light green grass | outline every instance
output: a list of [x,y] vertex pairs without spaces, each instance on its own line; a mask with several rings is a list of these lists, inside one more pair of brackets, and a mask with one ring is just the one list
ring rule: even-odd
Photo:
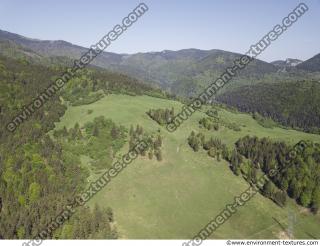
[[[230,171],[226,162],[217,162],[211,158],[203,151],[195,154],[188,145],[186,140],[192,130],[199,131],[198,120],[206,115],[201,112],[197,112],[174,133],[170,133],[149,118],[145,112],[151,108],[175,108],[175,112],[179,112],[182,105],[178,102],[144,96],[134,97],[122,95],[110,95],[92,104],[69,108],[57,127],[73,127],[76,121],[81,125],[87,122],[92,121],[94,117],[102,115],[129,128],[131,124],[141,124],[145,130],[152,132],[159,129],[164,137],[163,144],[163,161],[159,162],[140,157],[131,164],[92,199],[90,204],[98,203],[102,206],[111,206],[114,211],[120,238],[139,239],[174,239],[191,238],[224,208],[226,204],[233,202],[234,197],[239,195],[249,186],[242,178],[236,176]],[[215,238],[278,238],[282,230],[274,218],[287,228],[289,207],[297,217],[296,221],[293,225],[295,238],[301,238],[320,237],[320,218],[309,214],[301,213],[301,209],[291,201],[286,209],[280,208],[271,201],[258,194],[236,213],[210,237]],[[295,143],[302,139],[320,142],[320,136],[278,128],[270,129],[261,127],[251,116],[244,114],[237,114],[222,110],[220,116],[232,122],[236,122],[241,125],[245,125],[240,132],[223,128],[217,132],[202,131],[208,135],[215,135],[231,147],[237,139],[248,134],[275,139],[280,139],[291,143]],[[127,152],[127,145],[121,152]],[[86,113],[90,109],[94,111],[90,114]],[[85,165],[86,158],[81,158]]]

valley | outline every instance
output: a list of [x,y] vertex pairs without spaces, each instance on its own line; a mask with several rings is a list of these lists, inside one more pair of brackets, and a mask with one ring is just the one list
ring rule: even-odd
[[[119,238],[136,239],[156,238],[161,239],[177,239],[190,238],[223,208],[248,187],[248,183],[241,177],[234,176],[226,161],[219,162],[211,158],[203,151],[195,154],[187,143],[187,137],[192,130],[198,131],[198,121],[205,116],[204,112],[196,112],[191,119],[184,124],[174,133],[170,133],[147,116],[146,112],[151,108],[173,108],[177,111],[182,106],[179,102],[144,96],[109,95],[89,105],[69,107],[61,120],[55,128],[60,129],[65,126],[70,129],[77,121],[81,126],[99,116],[104,116],[129,129],[131,125],[139,124],[148,132],[160,131],[163,138],[163,160],[159,162],[155,160],[150,161],[145,157],[139,157],[89,202],[92,207],[96,203],[105,206],[109,206],[113,208],[115,215],[116,225],[119,232]],[[280,238],[286,234],[277,222],[278,220],[285,229],[288,225],[288,212],[292,213],[297,217],[294,226],[294,238],[319,237],[319,229],[320,217],[310,214],[290,199],[286,208],[282,208],[258,193],[248,204],[244,206],[228,221],[210,236],[215,239],[230,238]],[[229,146],[233,146],[239,138],[248,135],[262,137],[268,137],[274,140],[282,140],[291,144],[296,143],[302,139],[320,142],[320,137],[317,135],[278,128],[270,129],[262,127],[249,115],[241,113],[234,113],[220,108],[221,118],[236,123],[241,126],[241,131],[235,131],[225,128],[211,134],[218,137]],[[98,176],[92,172],[89,178],[92,181]],[[87,165],[88,158],[82,157],[82,164]],[[125,153],[128,148],[127,143],[120,152]],[[87,111],[92,109],[92,113],[88,115]]]

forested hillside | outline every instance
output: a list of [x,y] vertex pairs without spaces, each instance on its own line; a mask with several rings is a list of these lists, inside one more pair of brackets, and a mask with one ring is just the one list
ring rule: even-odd
[[45,106],[37,111],[32,118],[13,134],[4,128],[21,106],[30,102],[38,90],[48,84],[50,80],[58,71],[51,70],[40,66],[31,66],[25,63],[1,58],[0,82],[1,86],[1,116],[0,175],[0,216],[1,220],[0,233],[1,238],[18,238],[33,237],[50,222],[53,216],[66,204],[68,197],[81,188],[84,177],[76,162],[70,160],[66,162],[63,158],[61,147],[50,139],[45,133],[54,127],[54,123],[63,115],[66,108],[60,103],[57,97],[52,98]]
[[[132,95],[151,94],[158,96],[165,96],[162,92],[154,89],[124,75],[91,69],[82,71],[63,89],[62,93],[55,95],[34,113],[32,117],[21,124],[15,132],[11,133],[4,128],[13,119],[23,106],[28,104],[60,74],[64,71],[61,66],[42,66],[23,58],[16,60],[0,56],[0,120],[1,125],[0,136],[0,238],[33,238],[50,223],[54,217],[61,213],[63,208],[73,200],[75,195],[81,191],[86,186],[87,168],[80,166],[79,154],[68,151],[63,142],[51,137],[47,133],[54,128],[54,124],[59,121],[66,109],[59,97],[63,96],[72,103],[79,104],[89,103],[95,93],[99,92],[103,95],[110,93],[123,93]],[[102,209],[97,206],[93,211],[88,208],[82,208],[80,213],[76,213],[66,226],[48,235],[47,237],[68,238],[117,238],[117,233],[112,226],[112,209]],[[111,130],[116,129],[112,122],[106,121],[103,125],[111,125]],[[112,161],[113,155],[107,157]]]
[[320,84],[316,81],[301,81],[293,83],[263,84],[252,86],[244,86],[225,93],[217,97],[218,101],[234,107],[241,111],[254,113],[257,112],[264,117],[273,119],[275,121],[280,123],[285,126],[302,129],[309,132],[319,133],[320,121]]
[[[261,188],[263,194],[272,199],[280,205],[284,206],[286,202],[286,196],[281,192],[285,192],[303,206],[310,207],[316,213],[320,207],[320,191],[319,187],[320,175],[319,156],[320,158],[319,144],[305,143],[304,149],[300,150],[300,153],[296,153],[297,157],[291,161],[288,154],[292,147],[288,147],[284,142],[273,142],[266,138],[260,139],[247,136],[240,139],[236,142],[236,148],[239,153],[246,157],[250,161],[244,164],[234,162],[233,165],[241,170],[245,174],[246,178],[250,183],[257,179],[257,173],[261,170],[271,178]],[[281,169],[275,176],[269,175],[273,169]]]
[[313,57],[307,60],[302,63],[300,63],[297,67],[297,68],[312,72],[320,72],[320,54],[318,54]]

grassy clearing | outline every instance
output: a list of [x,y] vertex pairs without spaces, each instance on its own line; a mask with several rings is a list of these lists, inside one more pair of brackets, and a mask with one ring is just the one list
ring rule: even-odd
[[[249,185],[240,177],[233,175],[224,161],[218,162],[207,156],[205,152],[194,153],[187,143],[187,138],[192,130],[199,131],[198,121],[206,115],[202,112],[197,112],[176,131],[172,133],[168,132],[149,117],[146,113],[150,108],[175,108],[175,112],[179,112],[182,105],[178,102],[144,96],[135,97],[122,95],[110,95],[92,104],[68,108],[66,113],[57,127],[73,127],[76,121],[82,125],[102,115],[128,128],[132,125],[141,124],[146,131],[153,132],[159,128],[163,137],[163,161],[149,160],[145,158],[138,158],[91,200],[91,204],[98,203],[103,206],[111,206],[114,210],[118,228],[121,238],[139,239],[175,239],[190,238],[202,228],[224,208],[226,204],[233,202],[234,197],[242,193]],[[258,194],[235,214],[213,234],[211,238],[277,238],[283,236],[283,228],[288,228],[288,213],[295,214],[296,219],[292,226],[295,238],[308,238],[315,237],[320,238],[320,218],[306,213],[291,201],[285,209],[280,208],[271,201]],[[245,135],[255,135],[259,137],[269,137],[273,139],[281,139],[291,143],[295,143],[302,139],[320,142],[320,136],[278,128],[265,128],[260,125],[249,115],[229,112],[222,109],[219,113],[223,119],[241,124],[241,131],[237,132],[224,127],[217,132],[200,129],[207,135],[215,135],[228,145],[232,146],[236,140]],[[88,158],[82,157],[82,162],[85,166]],[[122,150],[123,154],[128,149],[127,145]],[[90,179],[94,178],[93,174]]]

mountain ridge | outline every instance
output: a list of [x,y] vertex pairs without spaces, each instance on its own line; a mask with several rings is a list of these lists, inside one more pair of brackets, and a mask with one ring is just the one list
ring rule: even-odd
[[[103,52],[92,61],[90,65],[100,67],[115,72],[122,73],[158,87],[166,90],[170,93],[185,97],[194,97],[222,74],[226,68],[234,65],[234,60],[239,59],[243,54],[218,49],[204,50],[193,48],[174,51],[170,50],[148,52],[141,52],[133,54],[120,54],[109,52]],[[263,82],[266,80],[271,82],[291,79],[297,76],[301,79],[306,76],[303,69],[297,69],[302,63],[289,69],[279,69],[279,66],[255,58],[246,68],[241,70],[237,75],[223,90],[243,85],[248,85]],[[21,46],[24,49],[30,50],[41,56],[48,57],[66,57],[69,59],[79,59],[88,49],[84,47],[62,40],[51,41],[28,38],[20,35],[0,30],[0,41],[9,41]],[[294,76],[290,75],[295,72]]]
[[316,55],[307,60],[302,63],[296,66],[299,68],[307,71],[314,72],[320,72],[320,53]]

